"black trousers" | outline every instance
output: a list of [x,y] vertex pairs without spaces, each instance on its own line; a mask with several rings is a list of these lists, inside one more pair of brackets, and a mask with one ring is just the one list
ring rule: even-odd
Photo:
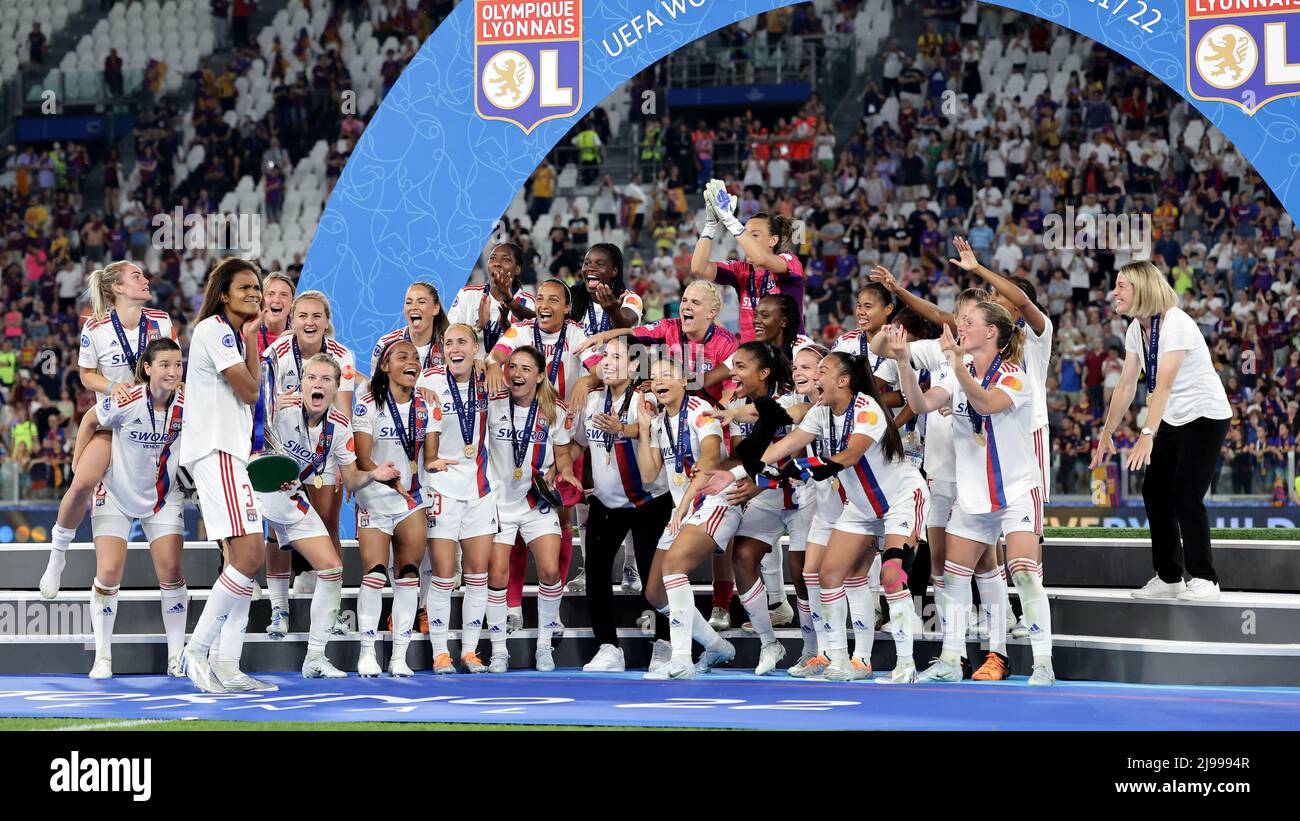
[[1202,417],[1180,426],[1162,424],[1155,435],[1150,462],[1145,472],[1142,489],[1151,534],[1153,567],[1163,581],[1173,583],[1183,579],[1184,574],[1218,583],[1218,578],[1212,563],[1208,514],[1203,499],[1210,485],[1222,445],[1229,427],[1229,420],[1216,420]]
[[[649,587],[650,571],[659,539],[665,531],[672,515],[673,505],[671,494],[666,493],[638,508],[608,508],[594,496],[589,497],[589,510],[584,537],[587,577],[586,596],[593,632],[597,644],[619,645],[611,580],[613,564],[628,533],[632,533],[636,562],[645,590]],[[655,611],[656,638],[669,639],[667,618]],[[656,609],[643,599],[645,608]]]

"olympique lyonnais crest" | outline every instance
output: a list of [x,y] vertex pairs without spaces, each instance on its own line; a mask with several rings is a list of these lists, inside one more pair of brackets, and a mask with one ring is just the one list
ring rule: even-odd
[[1194,99],[1235,104],[1250,116],[1271,101],[1300,94],[1300,0],[1187,0],[1188,91]]
[[582,0],[476,0],[476,111],[482,118],[512,122],[528,134],[542,122],[572,115],[580,109],[582,90]]

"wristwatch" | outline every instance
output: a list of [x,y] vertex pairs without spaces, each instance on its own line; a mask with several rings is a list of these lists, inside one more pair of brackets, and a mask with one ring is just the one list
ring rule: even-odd
[[1140,432],[1140,435],[1147,436],[1154,436],[1154,431],[1149,427],[1143,427]]

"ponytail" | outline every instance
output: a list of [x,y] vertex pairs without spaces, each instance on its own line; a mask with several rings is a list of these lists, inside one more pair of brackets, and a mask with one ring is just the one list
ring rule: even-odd
[[764,212],[754,214],[754,219],[763,219],[767,221],[769,232],[777,238],[777,242],[771,253],[780,254],[789,251],[793,230],[793,224],[791,220],[783,215]]
[[793,385],[792,366],[790,360],[782,349],[769,344],[757,341],[749,341],[739,346],[738,350],[744,350],[757,359],[758,369],[767,369],[769,373],[766,382],[770,393],[779,395],[790,391]]
[[997,344],[998,350],[1004,361],[1019,365],[1023,363],[1024,331],[1017,326],[1006,309],[1000,305],[991,301],[983,301],[976,306],[976,310],[980,311],[986,323],[997,328],[998,333]]
[[798,336],[801,316],[794,298],[787,294],[781,293],[763,295],[762,299],[773,300],[777,305],[779,310],[785,321],[780,344],[788,359],[792,359],[794,344]]
[[376,408],[380,408],[386,405],[389,395],[389,378],[385,368],[390,352],[395,345],[407,340],[398,339],[388,343],[382,350],[377,360],[376,366],[369,382],[369,390]]
[[[842,372],[850,376],[850,386],[854,394],[863,393],[871,397],[881,409],[888,423],[880,444],[888,461],[901,461],[904,455],[904,450],[900,435],[895,425],[892,411],[885,405],[867,358],[839,351],[827,355],[826,359],[836,359]],[[847,412],[853,412],[851,404]]]
[[88,278],[86,294],[92,309],[93,318],[98,321],[106,319],[114,308],[116,297],[113,288],[120,281],[128,269],[136,267],[134,263],[126,260],[118,260],[110,263],[103,268],[92,271]]

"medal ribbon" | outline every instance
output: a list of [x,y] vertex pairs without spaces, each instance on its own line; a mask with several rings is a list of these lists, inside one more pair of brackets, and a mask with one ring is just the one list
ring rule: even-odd
[[473,374],[471,374],[468,390],[469,398],[468,409],[461,397],[455,377],[448,373],[447,379],[464,446],[469,446],[473,444],[474,437],[475,417],[478,410],[478,395],[475,389]]
[[[985,417],[975,412],[967,397],[967,415],[971,422],[974,433],[978,436],[982,433]],[[999,352],[995,357],[981,382],[981,387],[986,390],[994,377],[995,377],[1002,362],[1002,356]],[[968,366],[971,377],[975,376],[975,367],[973,363]]]
[[670,451],[675,457],[676,472],[682,475],[685,471],[685,460],[690,449],[689,442],[689,427],[686,420],[689,402],[689,397],[683,397],[680,409],[678,413],[678,429],[675,436],[668,422],[668,416],[665,412],[663,423]]
[[1154,392],[1156,385],[1156,379],[1158,360],[1158,350],[1159,328],[1161,320],[1161,316],[1157,314],[1151,317],[1151,326],[1147,357],[1147,384],[1148,392]]
[[139,320],[138,329],[138,345],[136,351],[132,350],[115,308],[110,313],[110,320],[132,373],[136,370],[138,358],[143,352],[148,342],[148,328],[149,322],[142,312]]
[[525,426],[522,444],[515,426],[515,411],[516,407],[513,401],[510,402],[510,413],[512,456],[514,467],[518,470],[522,468],[531,441],[539,403],[535,397],[529,408]]

